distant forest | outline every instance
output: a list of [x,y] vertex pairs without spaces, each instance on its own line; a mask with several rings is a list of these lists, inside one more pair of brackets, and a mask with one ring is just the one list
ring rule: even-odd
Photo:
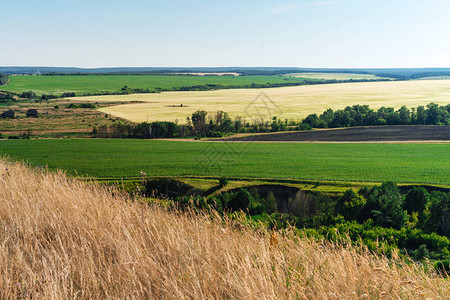
[[377,75],[375,76],[394,78],[400,80],[416,79],[428,77],[450,76],[450,68],[393,68],[341,69],[319,68],[278,68],[274,67],[270,68],[265,67],[255,68],[233,67],[189,68],[165,68],[143,67],[138,68],[134,67],[112,68],[90,68],[92,69],[78,68],[48,67],[0,67],[0,73],[11,74],[28,74],[51,75],[89,75],[139,75],[164,74],[168,75],[175,72],[189,73],[196,72],[209,73],[232,72],[238,73],[242,75],[281,75],[291,73],[313,72],[328,73],[349,73]]
[[0,72],[0,85],[6,85],[8,82],[8,76],[4,74],[1,74]]

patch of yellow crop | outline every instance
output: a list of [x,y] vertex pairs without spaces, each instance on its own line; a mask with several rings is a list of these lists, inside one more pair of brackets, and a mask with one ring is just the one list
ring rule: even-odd
[[[349,105],[366,104],[373,108],[378,108],[382,106],[398,108],[404,105],[408,107],[414,107],[432,102],[446,105],[450,103],[450,80],[418,80],[416,81],[396,81],[332,84],[315,85],[261,89],[235,89],[197,92],[166,92],[158,94],[142,94],[103,96],[80,97],[71,99],[81,101],[99,101],[115,102],[142,101],[143,103],[124,104],[102,108],[102,112],[137,122],[163,120],[171,121],[178,120],[182,122],[196,110],[204,110],[210,112],[221,110],[227,112],[232,116],[241,116],[246,118],[247,120],[258,117],[254,109],[249,109],[250,115],[246,115],[246,108],[263,92],[271,101],[265,102],[272,108],[274,102],[280,111],[271,111],[279,117],[296,120],[304,117],[311,113],[320,113],[329,108],[336,109],[342,109]],[[258,109],[262,115],[270,116],[260,100]]]

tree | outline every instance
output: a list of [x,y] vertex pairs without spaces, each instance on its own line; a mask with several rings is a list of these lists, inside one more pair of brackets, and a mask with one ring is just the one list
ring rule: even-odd
[[376,224],[383,227],[390,227],[400,229],[407,220],[408,214],[402,209],[403,201],[403,197],[395,183],[391,182],[385,182],[380,186],[376,186],[371,189],[368,195],[366,209],[370,209],[370,213],[374,219]]
[[32,98],[36,98],[36,94],[32,91],[26,91],[28,92],[24,92],[21,94],[21,98],[26,98],[30,99]]
[[233,130],[233,122],[231,118],[229,117],[228,113],[223,113],[220,124],[218,124],[219,126],[219,130],[226,133],[234,131]]
[[1,74],[0,72],[0,85],[6,85],[8,82],[8,76],[4,74]]
[[421,124],[425,125],[426,117],[427,119],[426,112],[424,106],[419,106],[417,107],[416,118],[416,124]]
[[231,210],[236,211],[241,210],[245,211],[253,200],[253,198],[247,189],[242,189],[242,188],[237,191],[237,193],[228,201],[227,205]]
[[437,103],[431,103],[427,105],[426,115],[426,120],[427,124],[430,124],[435,125],[442,122],[447,118],[448,114],[448,112],[444,106],[440,107]]
[[335,115],[332,109],[330,108],[321,114],[319,118],[325,123],[327,127],[330,127],[333,122]]
[[191,120],[196,131],[196,132],[202,136],[205,134],[207,125],[206,124],[206,120],[207,112],[202,110],[197,110],[199,111],[194,112],[191,117]]
[[303,123],[309,124],[311,127],[315,128],[317,126],[319,119],[317,115],[318,114],[309,114],[303,121]]
[[277,204],[276,199],[273,193],[274,192],[269,192],[264,202],[265,206],[265,209],[268,214],[271,214],[277,211]]
[[398,111],[399,124],[406,125],[411,123],[411,115],[409,110],[406,106],[402,106]]
[[429,196],[428,214],[427,219],[424,227],[428,230],[436,232],[450,237],[450,193],[439,192],[437,191],[432,191]]
[[228,183],[228,179],[225,177],[220,177],[219,180],[219,186],[221,187],[225,187]]
[[338,200],[336,206],[337,213],[341,214],[345,219],[350,220],[360,220],[362,221],[361,217],[361,213],[366,205],[366,201],[363,196],[359,194],[355,194],[353,190],[349,188]]
[[417,212],[421,214],[424,210],[426,206],[428,199],[429,194],[428,193],[423,187],[413,187],[407,194],[404,202],[403,207],[409,213]]
[[236,117],[234,123],[234,132],[239,133],[243,127],[243,125],[244,125],[241,117]]

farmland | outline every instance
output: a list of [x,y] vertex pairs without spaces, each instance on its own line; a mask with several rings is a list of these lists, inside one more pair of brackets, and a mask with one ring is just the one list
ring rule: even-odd
[[387,79],[387,78],[374,75],[370,74],[366,74],[346,73],[323,73],[315,72],[313,73],[294,73],[286,74],[285,76],[289,77],[302,78],[317,79],[332,80],[360,80],[365,79],[370,80],[383,79]]
[[193,76],[173,75],[169,76],[155,75],[108,75],[74,76],[69,75],[65,76],[17,76],[10,76],[10,83],[5,86],[0,86],[0,90],[16,92],[24,92],[32,90],[38,95],[45,94],[59,95],[65,92],[74,92],[78,95],[110,93],[119,93],[124,86],[134,89],[145,89],[154,90],[158,88],[163,89],[186,87],[209,84],[228,86],[239,86],[255,84],[280,83],[281,84],[290,83],[301,83],[305,80],[301,78],[291,78],[276,76]]
[[357,127],[338,129],[289,132],[273,133],[253,135],[233,136],[227,139],[234,141],[241,141],[290,142],[308,142],[312,141],[335,142],[365,142],[420,141],[445,141],[450,142],[450,131],[448,127],[444,126],[426,126],[409,125],[405,126],[385,126],[363,127]]
[[[11,135],[20,134],[27,130],[29,130],[36,134],[41,136],[47,134],[56,133],[60,134],[64,132],[82,132],[86,133],[92,131],[92,126],[109,125],[118,120],[125,122],[127,121],[114,118],[105,118],[104,114],[95,109],[83,108],[68,108],[73,102],[63,99],[59,100],[51,100],[43,102],[21,101],[0,104],[0,109],[12,109],[15,113],[15,118],[3,119],[0,122],[0,127],[1,133]],[[26,111],[29,109],[36,109],[39,113],[38,118],[26,118]],[[104,107],[111,104],[105,102],[100,105]]]
[[322,180],[361,181],[388,181],[450,184],[450,144],[307,144],[261,143],[180,142],[172,141],[70,139],[68,140],[16,140],[0,141],[0,151],[14,159],[25,160],[36,166],[48,165],[50,169],[62,168],[71,174],[88,175],[100,178],[105,177],[113,177],[118,178],[139,176],[141,170],[152,176],[220,176],[266,178],[284,178]]
[[[207,91],[169,92],[154,94],[144,94],[80,97],[75,98],[76,101],[115,102],[140,101],[144,103],[127,104],[108,107],[101,109],[102,112],[133,121],[137,122],[162,120],[173,121],[177,119],[182,122],[196,110],[204,110],[210,112],[221,110],[228,112],[232,116],[240,116],[252,118],[258,118],[251,112],[247,115],[245,110],[250,104],[253,112],[257,106],[259,111],[267,115],[267,109],[273,109],[273,103],[277,108],[271,112],[279,117],[295,120],[305,117],[311,113],[320,113],[329,108],[336,109],[342,109],[349,105],[366,104],[372,108],[387,107],[399,108],[404,105],[408,107],[414,107],[432,102],[445,105],[449,103],[450,95],[450,80],[419,80],[417,81],[397,81],[331,84],[260,89],[242,89]],[[261,101],[253,102],[263,91],[271,101],[265,103]]]

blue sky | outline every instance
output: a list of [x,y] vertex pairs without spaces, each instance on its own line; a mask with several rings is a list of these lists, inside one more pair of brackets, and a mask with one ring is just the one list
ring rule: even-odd
[[0,66],[67,66],[90,67],[134,66],[278,66],[305,67],[450,67],[450,0],[265,0],[191,1],[169,0],[152,1],[134,0],[125,1],[109,0],[0,0],[0,11],[2,27],[0,31]]

